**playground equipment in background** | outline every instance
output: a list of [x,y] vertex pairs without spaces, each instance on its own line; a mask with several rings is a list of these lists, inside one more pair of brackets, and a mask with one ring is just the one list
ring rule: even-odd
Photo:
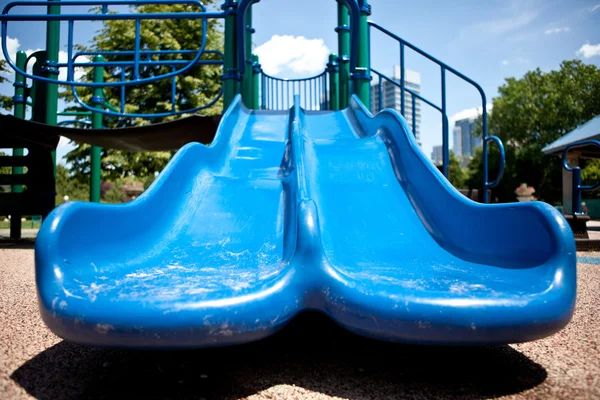
[[[556,332],[571,319],[575,301],[575,251],[571,233],[564,219],[551,207],[539,202],[493,206],[474,203],[459,194],[422,154],[402,116],[386,109],[373,118],[365,107],[370,104],[370,28],[395,39],[400,48],[402,115],[406,92],[441,112],[446,175],[448,170],[448,124],[446,104],[446,74],[450,72],[474,86],[481,93],[484,128],[484,193],[501,179],[487,180],[487,150],[490,140],[503,147],[499,139],[487,136],[486,95],[474,81],[367,19],[371,9],[365,0],[338,0],[338,56],[331,55],[325,73],[303,80],[283,80],[262,74],[258,58],[251,54],[251,7],[255,0],[225,1],[220,12],[210,12],[197,1],[154,0],[150,3],[198,5],[199,12],[136,14],[109,14],[109,7],[143,2],[78,0],[10,3],[1,15],[5,56],[7,24],[12,21],[48,21],[49,36],[56,40],[59,20],[68,23],[68,62],[59,63],[54,55],[46,56],[44,77],[16,68],[18,74],[52,90],[58,85],[95,88],[91,106],[77,99],[92,115],[139,116],[125,113],[123,95],[119,111],[103,109],[102,87],[117,87],[121,89],[179,76],[203,60],[207,33],[197,49],[177,50],[192,59],[179,61],[169,72],[148,78],[139,73],[144,66],[157,65],[168,50],[145,50],[140,42],[141,21],[148,19],[224,19],[225,41],[222,56],[224,113],[212,145],[189,144],[182,148],[147,192],[127,205],[115,206],[73,202],[56,208],[43,224],[36,243],[36,272],[41,310],[45,323],[61,337],[85,344],[142,347],[195,347],[224,345],[255,340],[276,331],[302,310],[320,310],[354,332],[382,339],[418,343],[506,343],[537,339]],[[137,33],[132,50],[99,54],[89,63],[78,63],[72,51],[74,22],[119,19],[134,21]],[[442,86],[441,106],[409,90],[404,85],[404,48],[415,50],[440,66]],[[110,66],[125,69],[119,82],[83,82],[74,80],[74,67],[98,70]],[[59,5],[100,6],[100,14],[59,14]],[[11,14],[13,7],[51,4],[49,15]],[[58,68],[67,68],[67,80],[58,80]],[[154,131],[173,129],[177,121],[166,123]],[[177,109],[175,101],[169,115],[192,112]],[[31,131],[37,124],[19,121]],[[379,79],[391,79],[374,70]],[[81,233],[80,226],[94,226]]]

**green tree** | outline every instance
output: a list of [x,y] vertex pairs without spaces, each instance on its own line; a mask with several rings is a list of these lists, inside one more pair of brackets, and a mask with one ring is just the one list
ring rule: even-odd
[[[489,133],[501,137],[507,152],[507,159],[505,175],[499,186],[493,190],[493,195],[503,201],[515,201],[514,189],[521,183],[526,183],[536,188],[536,195],[542,200],[552,203],[560,202],[562,189],[561,180],[561,162],[559,157],[543,155],[541,149],[600,113],[600,69],[593,65],[588,65],[578,60],[562,62],[559,70],[544,72],[538,69],[528,72],[520,79],[510,78],[499,89],[499,96],[493,99],[493,109],[489,121]],[[481,155],[474,157],[469,168],[472,173],[468,183],[474,187],[481,187],[481,172]],[[498,158],[495,146],[490,144],[490,178],[494,179]]]
[[[8,80],[6,76],[10,73],[6,60],[0,60],[0,85]],[[7,110],[11,109],[13,104],[12,97],[0,94],[0,107]]]
[[76,200],[83,201],[88,201],[90,192],[89,183],[73,179],[65,165],[59,164],[56,167],[56,204],[62,204],[64,201],[64,196],[68,196],[70,201]]
[[464,189],[467,179],[467,172],[462,168],[460,164],[460,159],[453,153],[455,152],[450,152],[449,176],[449,180],[455,188],[460,189]]
[[[200,20],[184,19],[182,20],[142,20],[140,45],[143,50],[190,50],[197,49],[202,41],[202,25],[207,22],[207,32],[206,50],[223,50],[223,34],[219,20]],[[113,181],[129,176],[135,176],[142,179],[162,170],[171,158],[173,152],[135,153],[106,149],[102,151],[102,178]],[[196,66],[176,79],[176,110],[183,111],[209,104],[218,94],[221,89],[220,79],[222,71],[220,66]],[[125,112],[130,113],[148,114],[171,111],[171,79],[166,79],[138,87],[127,88],[125,92]],[[97,51],[109,51],[134,50],[135,26],[134,21],[106,21],[89,46],[78,46],[78,50]],[[79,145],[67,155],[67,161],[71,166],[71,171],[76,178],[82,181],[88,179],[90,146],[86,145]],[[199,11],[196,5],[160,5],[147,4],[133,6],[131,11],[141,13],[174,12],[186,12]],[[132,126],[158,122],[179,117],[144,119],[104,117],[103,124],[108,128]],[[169,66],[140,67],[140,78],[147,78],[167,73],[171,71]],[[104,98],[114,107],[120,108],[120,88],[104,88]],[[121,81],[121,68],[106,68],[104,76],[105,81]],[[167,56],[162,56],[160,60],[188,60],[194,57],[190,54],[175,54]],[[222,101],[218,101],[215,105],[202,111],[205,116],[221,113]],[[89,104],[92,93],[91,89],[81,88],[77,90],[81,99]],[[132,60],[131,56],[112,56],[105,59],[116,61]],[[75,101],[71,91],[67,90],[61,95],[68,101]],[[217,0],[203,1],[206,6],[213,7],[217,5]],[[215,54],[205,54],[201,59],[219,59]],[[91,82],[93,72],[89,69],[84,79]],[[125,68],[126,76],[131,76],[133,72],[132,68]],[[79,108],[75,103],[71,109]]]

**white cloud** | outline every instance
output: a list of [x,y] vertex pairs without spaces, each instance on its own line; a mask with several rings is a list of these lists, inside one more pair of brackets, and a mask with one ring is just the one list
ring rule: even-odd
[[509,64],[509,61],[505,59],[503,61],[502,59],[502,64],[505,65],[505,66]]
[[544,31],[545,34],[547,35],[561,33],[570,31],[570,27],[559,27],[555,28],[551,28]]
[[273,35],[271,39],[255,49],[254,53],[259,56],[262,67],[266,74],[275,75],[287,70],[295,74],[316,74],[324,70],[327,62],[330,51],[324,43],[323,39],[308,39],[302,36],[280,35]]
[[585,44],[581,46],[581,48],[575,53],[579,56],[583,56],[585,58],[590,58],[596,56],[600,56],[600,43],[598,44],[592,45],[588,43]]
[[[19,40],[15,38],[7,37],[7,48],[9,55],[10,59],[14,61],[16,56],[16,52],[17,52],[20,46],[20,44]],[[5,59],[4,52],[0,52],[0,59]]]
[[600,9],[600,4],[598,4],[594,6],[589,9],[591,11],[589,12],[594,12],[599,9]]

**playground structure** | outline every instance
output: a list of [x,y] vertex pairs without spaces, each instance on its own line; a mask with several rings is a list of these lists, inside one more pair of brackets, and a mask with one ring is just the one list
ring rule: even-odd
[[[446,77],[450,73],[473,85],[481,93],[483,120],[483,202],[488,202],[488,189],[497,184],[503,172],[504,153],[500,140],[487,134],[486,95],[476,82],[370,20],[370,6],[363,0],[338,0],[338,55],[331,55],[324,73],[306,79],[282,80],[262,73],[258,57],[251,54],[252,0],[226,1],[218,12],[210,12],[198,1],[147,0],[151,4],[190,4],[199,7],[195,12],[110,14],[110,6],[141,4],[131,1],[35,1],[10,3],[2,10],[2,46],[9,65],[16,70],[15,117],[23,120],[27,90],[33,99],[33,121],[43,122],[45,128],[25,121],[21,135],[11,135],[11,147],[20,148],[39,131],[71,135],[75,129],[47,128],[57,124],[57,85],[70,87],[98,135],[104,114],[123,118],[150,118],[191,114],[223,101],[223,116],[217,129],[205,134],[214,137],[209,147],[198,143],[185,144],[147,192],[126,206],[67,203],[48,214],[36,241],[36,272],[42,318],[58,336],[81,343],[132,347],[204,347],[258,340],[281,327],[301,310],[319,310],[358,334],[401,342],[443,344],[507,343],[532,340],[555,333],[571,319],[575,301],[575,250],[570,229],[555,209],[543,203],[488,205],[471,202],[455,191],[446,179],[449,165]],[[206,49],[206,22],[199,49],[146,50],[140,42],[141,21],[154,19],[224,19],[224,50]],[[73,52],[73,34],[76,21],[131,20],[136,25],[133,49],[113,52]],[[442,119],[443,160],[442,174],[422,155],[404,118],[416,118],[406,114],[404,92],[439,111]],[[175,80],[197,65],[223,65],[223,89],[209,103],[193,109],[177,109]],[[7,24],[18,21],[48,21],[48,48],[38,55],[31,75],[21,53],[15,63],[6,50]],[[408,48],[426,57],[441,68],[441,103],[434,102],[404,87],[405,51]],[[171,111],[143,115],[125,112],[125,91],[132,86],[172,80]],[[399,83],[370,67],[370,30],[375,29],[396,41],[400,50],[401,79]],[[370,104],[372,73],[402,89],[400,115],[387,109],[373,117],[365,106]],[[49,199],[48,166],[54,163],[50,150],[57,140],[51,135],[35,142],[45,149],[45,190],[10,193],[13,204],[19,204],[19,195],[45,195]],[[100,149],[96,144],[91,151],[91,200],[99,201]],[[488,146],[491,141],[499,146],[502,162],[495,180],[488,180]],[[58,24],[68,23],[68,62],[58,63]],[[10,166],[28,165],[28,174],[0,178],[17,186],[23,178],[32,186],[28,176],[32,169],[17,149],[11,158]],[[186,137],[193,139],[199,129],[174,121],[154,127],[154,133],[189,130]],[[102,88],[120,88],[120,108],[107,107]],[[60,14],[60,7],[100,6],[100,14]],[[103,67],[121,68],[121,80],[103,83]],[[75,68],[94,68],[93,82],[74,80]],[[10,13],[23,6],[49,6],[47,14]],[[168,67],[169,72],[146,78],[139,72],[148,66]],[[77,87],[94,88],[90,105],[77,96]],[[125,128],[119,144],[131,145]],[[66,80],[57,79],[60,68],[68,71]],[[82,234],[77,227],[82,224],[95,228]],[[163,145],[181,148],[181,141]],[[91,62],[78,62],[85,55]]]

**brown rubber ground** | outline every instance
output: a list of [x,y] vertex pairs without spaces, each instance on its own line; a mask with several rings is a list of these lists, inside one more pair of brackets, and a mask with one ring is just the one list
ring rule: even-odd
[[36,398],[40,399],[121,398],[211,399],[216,398],[283,399],[319,399],[336,398],[369,399],[495,398],[560,399],[600,399],[600,265],[578,264],[578,302],[574,319],[564,330],[549,338],[526,344],[475,348],[447,348],[398,345],[375,341],[349,334],[323,317],[312,315],[301,316],[283,331],[264,341],[242,346],[209,350],[166,352],[129,351],[88,348],[64,342],[49,331],[39,317],[35,290],[33,249],[0,248],[0,399]]

